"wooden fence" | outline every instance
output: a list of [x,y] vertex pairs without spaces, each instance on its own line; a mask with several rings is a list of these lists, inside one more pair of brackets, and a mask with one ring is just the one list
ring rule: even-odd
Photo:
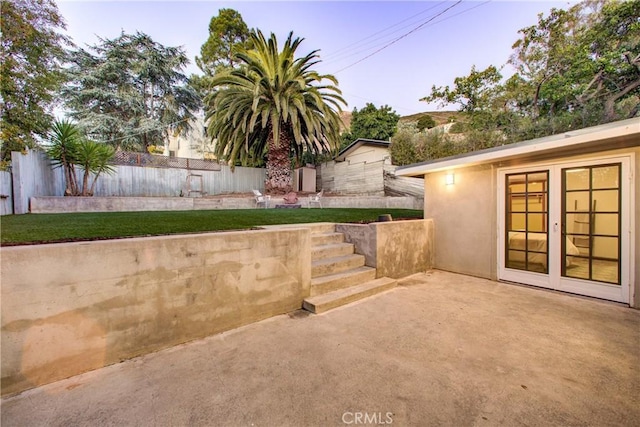
[[170,157],[145,153],[117,151],[112,163],[118,165],[146,167],[167,168],[202,170],[220,171],[222,168],[218,162],[204,159],[193,159],[178,157]]
[[317,186],[327,191],[343,194],[372,195],[379,196],[383,195],[392,196],[410,196],[420,199],[424,199],[424,182],[423,178],[399,177],[395,176],[396,167],[382,160],[375,162],[368,162],[354,163],[333,161],[324,163],[318,168],[317,179]]
[[12,188],[12,184],[11,173],[8,171],[0,171],[0,215],[7,215],[12,213],[13,209]]
[[326,191],[345,194],[353,194],[383,196],[384,192],[383,161],[373,162],[362,162],[358,163],[340,162],[331,161],[322,164],[317,175],[317,186]]
[[[197,196],[244,192],[249,192],[253,189],[264,190],[265,169],[237,167],[233,173],[227,165],[217,165],[218,170],[199,170],[168,167],[147,167],[115,165],[116,172],[112,175],[102,174],[96,184],[94,196],[132,196],[136,197],[169,196]],[[63,196],[65,188],[64,174],[61,168],[54,168],[46,155],[39,151],[32,150],[25,154],[17,152],[12,153],[13,203],[15,215],[29,212],[29,198],[37,196]],[[80,180],[83,172],[80,168],[77,172]],[[5,177],[0,177],[4,183]]]

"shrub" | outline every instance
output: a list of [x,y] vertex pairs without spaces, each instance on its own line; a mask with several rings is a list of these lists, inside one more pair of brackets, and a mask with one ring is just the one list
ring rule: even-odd
[[454,122],[452,126],[450,127],[449,132],[455,134],[457,134],[464,133],[466,129],[466,126],[464,122]]
[[433,128],[437,125],[434,119],[429,115],[424,115],[418,120],[417,125],[417,127],[418,131],[422,131],[425,129],[429,129]]

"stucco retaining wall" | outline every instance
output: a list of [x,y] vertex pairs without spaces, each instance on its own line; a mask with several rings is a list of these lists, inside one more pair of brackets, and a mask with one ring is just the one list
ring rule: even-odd
[[[237,197],[221,198],[158,197],[32,197],[30,201],[30,213],[103,212],[131,211],[203,210],[226,209],[250,209],[255,207],[255,202],[253,198],[241,198]],[[324,197],[321,204],[326,208],[385,208],[416,209],[420,211],[423,207],[422,200],[411,197],[377,197],[355,196],[353,197]],[[273,208],[278,204],[284,204],[284,199],[272,196],[269,207]],[[298,202],[305,209],[308,205],[308,198],[301,196]],[[318,208],[314,203],[313,208]]]
[[433,265],[434,249],[433,245],[434,239],[433,221],[430,219],[387,222],[380,222],[363,225],[359,224],[336,224],[336,231],[344,233],[346,241],[354,244],[356,253],[365,255],[365,265],[377,268],[377,277],[401,278],[413,274],[431,269]]
[[203,337],[300,308],[303,299],[309,295],[311,268],[310,229],[267,230],[142,238],[105,241],[1,248],[2,348],[2,395],[13,393],[115,363],[125,359]]

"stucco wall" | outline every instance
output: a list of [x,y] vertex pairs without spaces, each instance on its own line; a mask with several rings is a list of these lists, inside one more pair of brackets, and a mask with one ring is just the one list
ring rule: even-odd
[[2,348],[2,395],[16,392],[118,362],[122,360],[209,335],[300,308],[303,299],[309,295],[311,268],[310,229],[273,230],[220,233],[1,248]]
[[491,166],[479,166],[455,170],[455,184],[445,185],[445,172],[425,175],[425,202],[424,217],[434,219],[434,245],[435,249],[434,268],[497,280],[496,241],[496,205],[495,172]]
[[633,232],[635,233],[635,247],[634,268],[635,266],[634,291],[632,298],[633,303],[632,306],[636,308],[640,308],[640,232],[638,228],[640,225],[640,147],[637,147],[632,150],[635,154],[635,169],[634,173],[635,181],[635,190],[634,194],[635,200],[635,217],[634,219],[635,223]]
[[[455,185],[445,185],[445,172],[432,173],[425,176],[425,194],[424,217],[434,219],[434,243],[435,249],[434,268],[497,280],[497,192],[496,181],[498,164],[455,169]],[[560,158],[549,157],[539,160],[544,163],[561,161],[576,161],[595,158],[599,156],[614,156],[635,153],[634,186],[635,207],[634,212],[635,225],[632,230],[635,234],[633,294],[629,304],[633,307],[640,308],[640,233],[637,229],[640,225],[640,147],[633,147],[593,154],[594,153]]]
[[389,149],[385,147],[374,146],[368,145],[362,145],[346,156],[345,160],[351,163],[350,164],[368,162],[366,163],[382,161],[386,158],[390,157]]
[[377,277],[401,278],[413,274],[431,269],[433,265],[434,250],[433,245],[433,222],[430,218],[423,220],[411,220],[391,222],[381,222],[364,225],[354,224],[336,224],[336,231],[344,233],[346,241],[354,244],[356,253],[365,255],[365,265],[377,268]]

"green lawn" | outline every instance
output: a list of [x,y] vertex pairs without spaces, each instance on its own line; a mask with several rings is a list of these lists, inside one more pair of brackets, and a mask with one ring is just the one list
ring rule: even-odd
[[32,214],[3,216],[0,222],[1,226],[0,231],[2,245],[9,245],[82,240],[92,240],[128,237],[245,229],[263,225],[302,223],[313,222],[350,222],[375,221],[382,214],[390,214],[395,218],[422,218],[422,211],[402,209],[252,209],[242,210],[182,211],[90,213],[49,214]]

